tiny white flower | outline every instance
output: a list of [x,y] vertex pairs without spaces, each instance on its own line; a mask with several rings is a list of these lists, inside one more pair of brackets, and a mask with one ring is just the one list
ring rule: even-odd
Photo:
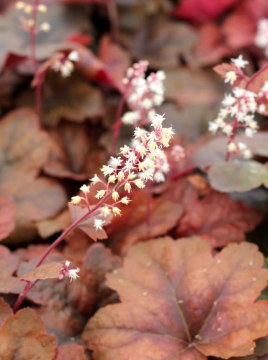
[[232,86],[237,79],[237,76],[235,72],[234,71],[230,71],[226,73],[224,82],[226,83],[230,83]]
[[104,176],[106,176],[111,175],[114,171],[114,170],[111,166],[103,165],[101,169],[102,173],[103,171]]
[[90,186],[88,186],[84,184],[84,186],[83,184],[80,188],[81,191],[85,194],[89,193],[90,189]]
[[47,11],[47,6],[43,4],[39,4],[37,8],[39,12],[46,13]]
[[235,103],[235,99],[232,95],[229,94],[225,95],[225,96],[222,102],[223,106],[231,106]]
[[258,112],[261,114],[265,114],[266,110],[266,108],[264,104],[260,104],[258,108]]
[[77,205],[81,202],[82,198],[79,196],[73,196],[71,199],[72,204]]
[[123,115],[121,119],[123,123],[129,125],[133,125],[137,123],[140,119],[140,115],[138,111],[128,111]]
[[73,61],[74,62],[79,61],[79,53],[76,51],[74,50],[70,52],[68,56],[69,60]]
[[158,183],[163,182],[165,181],[165,177],[163,173],[161,171],[157,171],[154,175],[154,180]]
[[223,128],[222,132],[223,131],[228,137],[230,135],[233,129],[233,128],[230,124],[226,124]]
[[219,127],[217,123],[214,121],[210,122],[209,123],[209,128],[208,126],[209,131],[213,133],[214,134],[216,133]]
[[252,158],[252,152],[248,149],[247,149],[243,151],[243,156],[245,159],[249,159]]
[[163,127],[162,126],[162,124],[165,119],[164,115],[156,114],[155,115],[153,118],[151,122],[152,122],[151,125],[152,126],[155,128]]
[[114,169],[115,169],[120,166],[121,166],[122,160],[120,157],[114,157],[112,156],[109,161],[108,164],[108,165]]
[[89,179],[93,184],[94,185],[99,182],[100,182],[100,178],[95,174],[93,178]]
[[248,61],[244,60],[241,54],[236,58],[232,58],[231,60],[237,67],[242,69],[243,68],[248,64]]
[[94,222],[94,226],[97,231],[100,230],[104,229],[103,228],[103,226],[105,223],[106,222],[100,219],[95,219]]
[[237,151],[237,146],[234,142],[230,142],[232,143],[229,143],[227,147],[229,152],[231,152],[232,153]]
[[95,198],[99,199],[103,198],[104,194],[105,196],[106,191],[104,190],[99,190],[95,196]]
[[245,135],[248,137],[252,137],[256,131],[254,131],[254,130],[250,128],[246,128],[245,131]]
[[107,206],[105,206],[100,209],[102,215],[105,217],[109,216],[111,213],[111,211],[109,207]]
[[75,280],[78,278],[79,278],[78,272],[81,270],[78,268],[75,269],[70,269],[69,272],[70,281]]
[[51,29],[51,25],[47,22],[43,22],[40,26],[40,30],[44,32],[49,32]]

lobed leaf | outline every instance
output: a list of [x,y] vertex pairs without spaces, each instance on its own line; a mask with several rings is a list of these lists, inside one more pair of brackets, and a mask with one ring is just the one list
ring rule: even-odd
[[0,327],[1,327],[6,318],[13,313],[12,310],[8,304],[1,298],[0,299]]
[[56,355],[56,341],[54,336],[46,334],[44,325],[42,321],[31,308],[26,308],[17,312],[16,314],[8,316],[0,329],[0,356],[2,360],[23,360],[27,359],[36,360],[54,360]]
[[86,360],[90,358],[86,356],[84,350],[82,346],[76,344],[72,344],[70,345],[63,345],[58,348],[58,351],[57,356],[55,360]]
[[149,241],[132,247],[126,257],[122,268],[114,271],[106,277],[108,285],[119,293],[121,303],[107,306],[101,309],[89,321],[82,336],[88,348],[93,350],[93,359],[98,360],[152,359],[157,360],[184,359],[204,359],[208,356],[217,356],[228,359],[232,356],[244,356],[254,353],[254,340],[267,334],[268,328],[268,301],[255,301],[262,289],[266,286],[268,278],[268,270],[260,268],[263,264],[263,257],[255,245],[247,243],[229,245],[213,257],[209,244],[197,237],[181,239],[177,241],[167,238]]
[[15,214],[15,210],[14,203],[12,199],[12,198],[5,196],[0,196],[0,241],[4,239],[14,230],[15,226],[15,220],[14,218]]

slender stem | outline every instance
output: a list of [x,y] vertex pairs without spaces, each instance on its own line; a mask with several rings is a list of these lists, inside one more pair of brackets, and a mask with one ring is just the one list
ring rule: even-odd
[[[235,116],[232,126],[232,131],[229,137],[227,145],[228,145],[232,142],[234,141],[234,136],[235,138],[236,131],[238,127],[238,121],[236,117]],[[229,161],[229,160],[231,156],[231,152],[229,151],[228,150],[225,157],[225,161]]]
[[21,304],[24,298],[30,289],[31,288],[31,284],[28,280],[23,290],[19,296],[13,308],[14,314],[17,311]]
[[[79,218],[66,229],[52,244],[48,247],[39,260],[36,265],[35,268],[39,267],[54,248],[73,230],[79,225],[79,223],[85,220],[93,213],[110,197],[111,193],[114,190],[112,190],[102,199],[89,211],[85,214]],[[13,308],[13,311],[16,312],[25,297],[31,289],[37,282],[36,280],[32,285],[28,280],[22,292],[19,296]],[[116,189],[118,184],[117,184],[114,189]]]
[[116,42],[119,43],[120,39],[119,24],[119,20],[116,2],[116,0],[111,0],[107,2],[107,7],[110,20],[111,28],[112,39]]
[[112,155],[115,155],[118,141],[118,136],[119,138],[120,131],[122,124],[121,118],[126,98],[126,91],[121,98],[117,111],[116,116],[116,120],[115,120],[113,136],[112,141],[112,149],[111,151]]

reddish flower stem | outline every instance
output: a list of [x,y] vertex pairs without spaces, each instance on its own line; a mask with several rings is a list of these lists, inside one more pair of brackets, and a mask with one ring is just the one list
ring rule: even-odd
[[119,135],[122,124],[121,118],[126,98],[126,90],[121,99],[117,110],[115,123],[113,127],[114,131],[113,134],[112,143],[112,147],[111,154],[114,156],[116,153],[116,151],[118,140]]
[[26,296],[30,289],[31,285],[30,281],[27,281],[25,286],[23,290],[19,296],[13,308],[14,314],[17,311],[23,300],[25,296]]
[[[108,194],[96,204],[96,206],[85,214],[79,218],[66,229],[52,244],[48,247],[39,260],[35,267],[36,268],[40,266],[55,247],[73,230],[83,221],[85,220],[93,213],[110,197],[111,193],[119,187],[118,183],[113,190],[110,190]],[[37,279],[32,285],[28,280],[23,290],[19,296],[13,308],[13,311],[16,312],[24,299],[33,286],[39,281]]]
[[[227,147],[231,142],[235,141],[234,140],[234,136],[235,138],[236,131],[238,127],[238,121],[236,117],[235,116],[232,126],[232,131],[228,139]],[[229,161],[229,160],[231,156],[231,152],[228,151],[226,152],[225,161]]]

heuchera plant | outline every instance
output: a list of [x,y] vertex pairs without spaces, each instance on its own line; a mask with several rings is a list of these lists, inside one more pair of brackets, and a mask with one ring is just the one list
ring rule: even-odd
[[[109,0],[88,0],[82,9],[86,16],[102,17],[105,10],[110,24],[110,37],[93,28],[101,38],[98,56],[85,46],[93,42],[93,35],[87,35],[81,15],[76,30],[64,38],[63,34],[72,26],[69,18],[49,45],[45,43],[42,54],[38,54],[38,42],[53,33],[56,22],[50,23],[48,17],[54,15],[53,6],[66,10],[62,3],[81,3],[76,0],[58,1],[17,1],[13,8],[21,33],[29,37],[29,55],[21,48],[9,54],[7,44],[3,71],[14,69],[18,72],[16,81],[25,74],[34,92],[32,99],[35,110],[17,109],[0,120],[0,221],[0,240],[12,241],[25,231],[30,238],[36,240],[36,232],[50,244],[0,246],[0,360],[203,360],[212,359],[268,360],[268,305],[267,296],[268,270],[264,267],[265,259],[254,242],[264,246],[257,231],[253,232],[258,225],[265,226],[265,213],[267,209],[268,157],[267,134],[261,122],[268,114],[268,63],[250,76],[245,71],[257,64],[238,54],[245,45],[233,27],[237,17],[249,25],[252,46],[260,57],[268,54],[267,28],[268,6],[258,1],[255,13],[243,18],[252,1],[221,0],[213,3],[209,0],[184,0],[174,4],[152,0],[143,3]],[[192,144],[183,134],[174,134],[186,101],[194,108],[198,103],[198,88],[208,76],[203,69],[185,68],[189,65],[214,63],[225,56],[231,61],[217,65],[214,69],[231,89],[222,99],[223,91],[216,95],[222,101],[217,117],[207,123],[210,134]],[[119,14],[126,12],[129,6],[134,19],[126,33],[133,31],[138,14],[144,11],[145,30],[138,28],[136,36],[124,37],[124,48],[121,43]],[[181,97],[169,88],[173,74],[178,75],[187,91]],[[46,97],[52,97],[52,108],[56,107],[55,123],[45,122]],[[121,128],[131,125],[133,136],[121,145]],[[57,115],[57,95],[64,97],[70,83],[70,96],[63,100],[64,111]],[[183,38],[189,36],[197,42],[193,54]],[[210,107],[214,101],[211,96],[216,87],[204,95]],[[229,43],[233,33],[239,38],[237,49]],[[65,110],[73,100],[74,104],[70,118]],[[98,150],[105,142],[106,134],[111,141],[104,150]],[[59,83],[63,94],[50,90]],[[194,28],[184,21],[174,21],[175,17],[194,23]],[[215,52],[204,57],[205,50],[215,48]],[[165,14],[164,22],[159,22],[160,10]],[[75,113],[84,102],[81,117]],[[19,100],[28,104],[28,93]],[[106,125],[108,130],[104,137],[99,136]],[[88,97],[94,110],[88,110]],[[147,53],[151,61],[141,60]],[[263,19],[257,10],[263,7]],[[88,167],[81,166],[85,157]],[[175,109],[174,98],[181,109]],[[165,125],[170,119],[174,126]],[[136,62],[131,65],[131,54]]]

